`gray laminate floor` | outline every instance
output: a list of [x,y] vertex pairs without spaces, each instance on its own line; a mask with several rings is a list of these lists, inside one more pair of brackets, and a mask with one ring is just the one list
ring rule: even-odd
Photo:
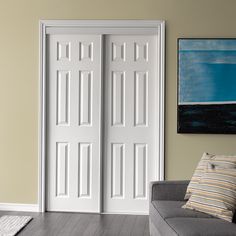
[[52,212],[48,213],[39,213],[17,212],[5,212],[0,212],[0,216],[5,215],[29,215],[33,216],[33,220],[17,235],[20,236],[149,236],[148,216],[120,215],[108,215],[88,214],[66,213],[56,213]]

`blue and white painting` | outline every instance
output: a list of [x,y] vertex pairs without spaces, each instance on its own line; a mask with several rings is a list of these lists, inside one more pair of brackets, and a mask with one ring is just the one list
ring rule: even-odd
[[178,44],[178,67],[179,86],[178,97],[178,132],[181,133],[236,133],[236,39],[179,39]]

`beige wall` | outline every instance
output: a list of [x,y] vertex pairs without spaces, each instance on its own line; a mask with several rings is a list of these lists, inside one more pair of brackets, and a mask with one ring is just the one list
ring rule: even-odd
[[235,135],[181,135],[176,133],[176,90],[177,78],[176,74],[177,66],[176,41],[178,37],[236,37],[236,31],[235,27],[236,17],[235,11],[236,7],[236,0],[100,0],[10,0],[6,1],[0,0],[0,81],[0,108],[1,112],[0,119],[0,202],[37,203],[37,141],[38,134],[37,130],[38,120],[38,50],[38,25],[39,19],[161,19],[166,20],[166,140],[166,179],[189,179],[201,155],[205,151],[217,153],[236,153]]

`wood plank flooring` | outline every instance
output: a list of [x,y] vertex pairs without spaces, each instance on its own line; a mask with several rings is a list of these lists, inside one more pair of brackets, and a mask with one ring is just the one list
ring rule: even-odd
[[149,231],[148,216],[122,215],[109,215],[89,214],[67,213],[60,213],[52,212],[40,213],[18,212],[8,212],[0,211],[0,216],[5,215],[30,215],[34,218],[17,236],[149,236]]

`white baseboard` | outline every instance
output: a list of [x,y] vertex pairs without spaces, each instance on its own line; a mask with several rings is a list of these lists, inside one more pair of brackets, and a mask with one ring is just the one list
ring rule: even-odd
[[0,211],[17,211],[34,212],[39,212],[39,208],[38,204],[25,204],[9,203],[0,203]]

